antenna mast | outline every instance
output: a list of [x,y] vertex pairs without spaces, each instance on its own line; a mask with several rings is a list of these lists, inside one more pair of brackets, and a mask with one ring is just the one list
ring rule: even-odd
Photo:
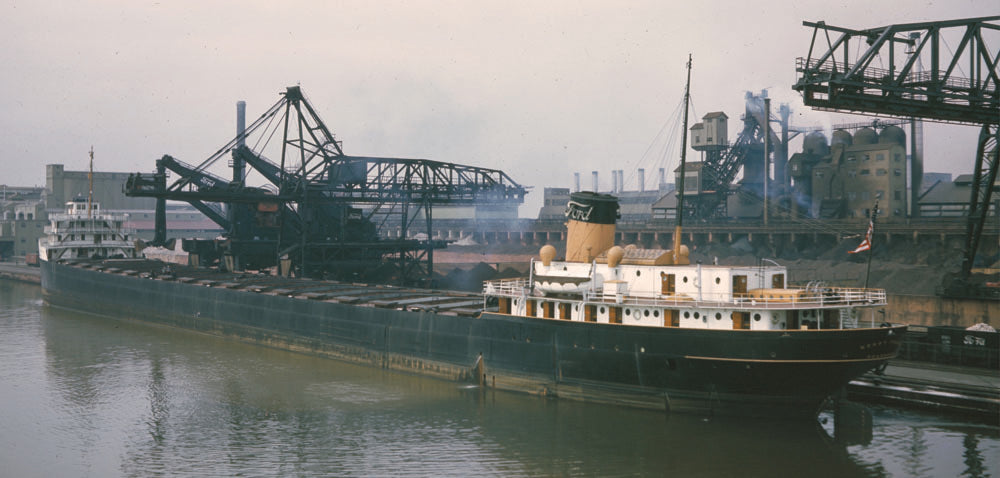
[[89,156],[90,160],[88,176],[89,188],[88,203],[87,201],[88,218],[92,218],[93,210],[93,162],[94,156],[93,145],[89,152]]
[[673,257],[675,265],[679,262],[681,241],[681,232],[684,213],[683,208],[683,202],[686,158],[688,119],[688,108],[690,97],[690,81],[692,61],[690,53],[687,65],[687,82],[685,88],[681,154],[680,171],[681,172],[678,184],[678,188],[676,216],[676,225],[673,239]]

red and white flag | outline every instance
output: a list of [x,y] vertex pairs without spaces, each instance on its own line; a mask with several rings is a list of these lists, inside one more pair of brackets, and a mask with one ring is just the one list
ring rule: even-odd
[[868,228],[864,239],[858,247],[852,251],[848,251],[848,253],[857,253],[865,251],[870,250],[871,246],[871,241],[873,230],[873,221],[870,220]]

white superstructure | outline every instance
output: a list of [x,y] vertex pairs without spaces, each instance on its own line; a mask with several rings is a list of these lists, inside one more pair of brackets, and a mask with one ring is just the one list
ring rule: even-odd
[[66,203],[66,214],[49,214],[49,224],[45,229],[45,236],[39,239],[39,259],[45,261],[57,261],[63,259],[90,258],[133,258],[138,255],[135,244],[130,235],[134,232],[127,226],[127,215],[101,212],[99,204],[82,198],[76,198]]
[[875,325],[877,308],[887,305],[884,289],[829,287],[814,281],[803,287],[790,287],[787,269],[771,261],[753,266],[730,266],[690,264],[688,248],[676,241],[675,250],[653,249],[613,245],[618,206],[616,197],[590,192],[573,193],[567,207],[567,249],[564,259],[554,261],[557,251],[551,244],[539,250],[540,260],[532,262],[529,279],[486,281],[483,289],[487,307],[495,306],[499,313],[530,317],[639,326],[726,330],[778,331],[782,330],[851,328]]
[[730,330],[777,330],[857,327],[862,323],[876,320],[873,308],[886,305],[885,291],[881,289],[830,287],[819,284],[796,288],[786,286],[787,272],[784,266],[764,265],[758,267],[703,265],[651,265],[629,264],[627,259],[613,266],[599,259],[588,263],[552,261],[547,265],[540,261],[533,261],[530,279],[497,280],[484,283],[484,295],[498,298],[499,311],[514,315],[629,325]]

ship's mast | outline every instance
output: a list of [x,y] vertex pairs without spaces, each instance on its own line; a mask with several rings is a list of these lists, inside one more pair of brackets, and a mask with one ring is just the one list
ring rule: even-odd
[[678,184],[678,189],[676,215],[676,223],[673,240],[673,260],[674,264],[678,264],[680,258],[681,232],[684,213],[683,208],[683,204],[685,173],[688,125],[688,108],[690,97],[690,81],[692,61],[690,53],[687,65],[687,80],[685,88],[682,134],[681,160],[680,165],[680,176]]
[[88,203],[87,201],[88,218],[92,218],[93,204],[93,162],[94,156],[93,145],[89,152],[89,156],[90,160],[88,176],[89,188]]

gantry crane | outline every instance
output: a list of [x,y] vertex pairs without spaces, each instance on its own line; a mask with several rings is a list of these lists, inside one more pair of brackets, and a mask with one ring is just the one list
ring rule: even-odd
[[[281,273],[310,277],[329,277],[341,279],[369,279],[375,270],[401,284],[425,281],[433,272],[433,249],[443,247],[444,242],[432,239],[432,209],[434,205],[522,204],[527,190],[502,171],[421,159],[385,158],[347,155],[298,86],[288,87],[280,99],[259,118],[197,167],[165,155],[157,161],[155,174],[132,174],[125,185],[126,195],[157,198],[155,243],[166,242],[165,200],[176,200],[190,203],[226,231],[224,240],[186,243],[203,261],[211,252],[220,256],[222,266],[230,269],[278,267]],[[375,218],[397,217],[401,232],[395,240],[379,233]],[[208,171],[228,155],[233,178],[229,180]],[[419,217],[425,220],[427,239],[409,239],[409,229]],[[270,159],[263,153],[273,150],[276,159]],[[168,185],[168,173],[177,175]],[[274,138],[280,139],[280,144],[271,144]]]
[[[793,88],[802,93],[805,104],[819,109],[920,118],[940,122],[975,125],[980,127],[967,220],[967,230],[963,261],[958,280],[945,285],[946,294],[965,291],[988,214],[993,187],[996,183],[1000,145],[1000,31],[1000,16],[893,25],[861,30],[837,27],[821,22],[803,22],[804,26],[813,28],[813,36],[807,57],[798,59],[796,68],[800,76]],[[953,51],[946,42],[944,36],[954,36],[958,41]],[[924,64],[928,70],[920,71],[919,64]]]

